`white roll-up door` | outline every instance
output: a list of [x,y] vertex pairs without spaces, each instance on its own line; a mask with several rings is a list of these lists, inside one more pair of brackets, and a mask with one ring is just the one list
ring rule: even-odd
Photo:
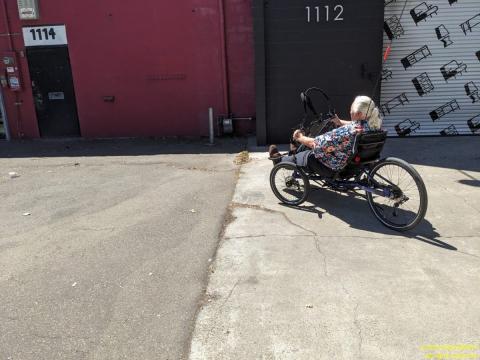
[[403,17],[399,20],[405,2],[400,0],[385,0],[385,8],[384,41],[385,47],[393,40],[391,55],[384,65],[382,76],[382,88],[380,108],[384,116],[384,124],[390,135],[397,136],[480,134],[480,0],[450,0],[408,1]]

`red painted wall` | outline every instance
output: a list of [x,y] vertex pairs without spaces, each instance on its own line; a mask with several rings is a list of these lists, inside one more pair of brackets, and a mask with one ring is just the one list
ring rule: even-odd
[[[18,18],[17,3],[13,1],[3,1],[0,5],[0,33],[4,35],[13,34],[10,36],[0,36],[0,52],[9,51],[13,49],[17,52],[17,58],[21,71],[23,91],[14,93],[7,89],[2,89],[8,120],[10,131],[12,138],[19,138],[23,137],[34,138],[39,136],[39,134],[34,107],[26,58],[20,57],[24,49],[23,44],[23,38],[19,26],[15,26]],[[3,3],[6,3],[6,13]],[[8,22],[12,25],[9,30]],[[7,14],[10,18],[10,21],[7,20]]]
[[[255,63],[252,6],[252,0],[227,0],[225,3],[225,9],[227,40],[227,58],[229,82],[229,88],[231,112],[238,117],[250,117],[255,115],[255,84],[254,69]],[[255,127],[254,122],[242,121],[237,121],[237,132],[242,133],[254,131]]]
[[[14,42],[15,52],[24,51],[21,27],[31,25],[66,24],[68,41],[82,137],[152,136],[202,136],[208,134],[208,107],[213,106],[217,115],[226,113],[226,84],[230,93],[231,110],[237,115],[250,115],[254,114],[253,33],[251,15],[251,0],[234,0],[225,2],[225,14],[227,38],[223,42],[222,9],[218,0],[187,0],[175,2],[144,0],[135,7],[132,3],[115,0],[86,0],[71,2],[66,6],[64,0],[40,1],[40,21],[19,21],[16,1],[8,1],[8,10]],[[3,90],[12,137],[39,137],[26,58],[20,58],[24,90],[17,95],[23,104],[15,107],[16,95],[7,89]],[[0,37],[0,51],[9,51],[8,37]],[[1,7],[0,31],[7,34],[7,28]],[[112,95],[117,99],[114,103],[103,102],[103,96]],[[228,60],[224,60],[222,46],[226,41]],[[223,63],[228,65],[228,85],[224,70]]]
[[255,65],[255,56],[253,48],[253,30],[252,5],[252,0],[228,0],[225,4],[226,21],[227,25],[227,51],[230,95],[230,102],[233,113],[238,116],[250,116],[255,113],[255,79],[254,75]]

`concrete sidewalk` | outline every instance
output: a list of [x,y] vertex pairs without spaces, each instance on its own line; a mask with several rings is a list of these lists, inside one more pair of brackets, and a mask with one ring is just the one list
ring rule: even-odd
[[422,359],[432,354],[458,354],[458,350],[428,350],[425,345],[475,344],[469,351],[461,351],[479,357],[480,319],[480,145],[478,138],[389,139],[383,156],[396,156],[412,162],[424,179],[429,193],[429,208],[425,221],[414,231],[404,234],[393,232],[382,226],[371,213],[364,199],[323,190],[314,191],[305,205],[295,208],[281,206],[269,188],[269,173],[272,166],[264,153],[253,153],[251,162],[243,166],[231,207],[231,221],[227,227],[212,270],[205,305],[198,316],[190,354],[192,359]]

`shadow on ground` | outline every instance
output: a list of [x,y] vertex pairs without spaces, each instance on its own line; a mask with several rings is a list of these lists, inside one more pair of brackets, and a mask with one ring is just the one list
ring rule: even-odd
[[196,139],[113,139],[91,140],[82,139],[42,140],[31,140],[4,142],[0,142],[0,158],[19,158],[62,157],[119,156],[142,156],[166,154],[214,154],[237,153],[246,149],[247,138],[228,138],[216,139],[215,146],[209,146],[208,139],[194,138]]
[[[461,170],[480,172],[480,136],[468,136],[442,137],[422,137],[400,138],[388,138],[384,149],[382,153],[382,157],[395,157],[400,158],[414,165],[420,165]],[[267,152],[267,147],[258,146],[251,149],[260,152]],[[288,145],[279,145],[280,151],[288,151]],[[480,181],[480,179],[470,179]]]
[[440,240],[439,237],[441,236],[427,219],[424,219],[415,229],[402,233],[397,232],[389,229],[383,225],[378,221],[370,210],[367,201],[361,196],[353,193],[343,194],[321,188],[313,188],[307,204],[294,207],[301,211],[305,211],[318,214],[320,222],[324,214],[327,213],[345,222],[352,228],[369,232],[396,236],[401,235],[407,238],[413,239],[438,247],[448,250],[457,250],[457,248]]
[[[391,156],[401,158],[415,165],[423,165],[428,166],[480,172],[480,136],[460,136],[458,137],[430,137],[399,139],[388,139],[383,152],[381,156]],[[472,180],[480,180],[467,175]]]

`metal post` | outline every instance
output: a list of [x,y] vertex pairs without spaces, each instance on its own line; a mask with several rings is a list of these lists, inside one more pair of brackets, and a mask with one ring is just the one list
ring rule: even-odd
[[214,119],[213,108],[210,107],[209,110],[209,138],[210,136],[209,143],[210,145],[214,145]]

